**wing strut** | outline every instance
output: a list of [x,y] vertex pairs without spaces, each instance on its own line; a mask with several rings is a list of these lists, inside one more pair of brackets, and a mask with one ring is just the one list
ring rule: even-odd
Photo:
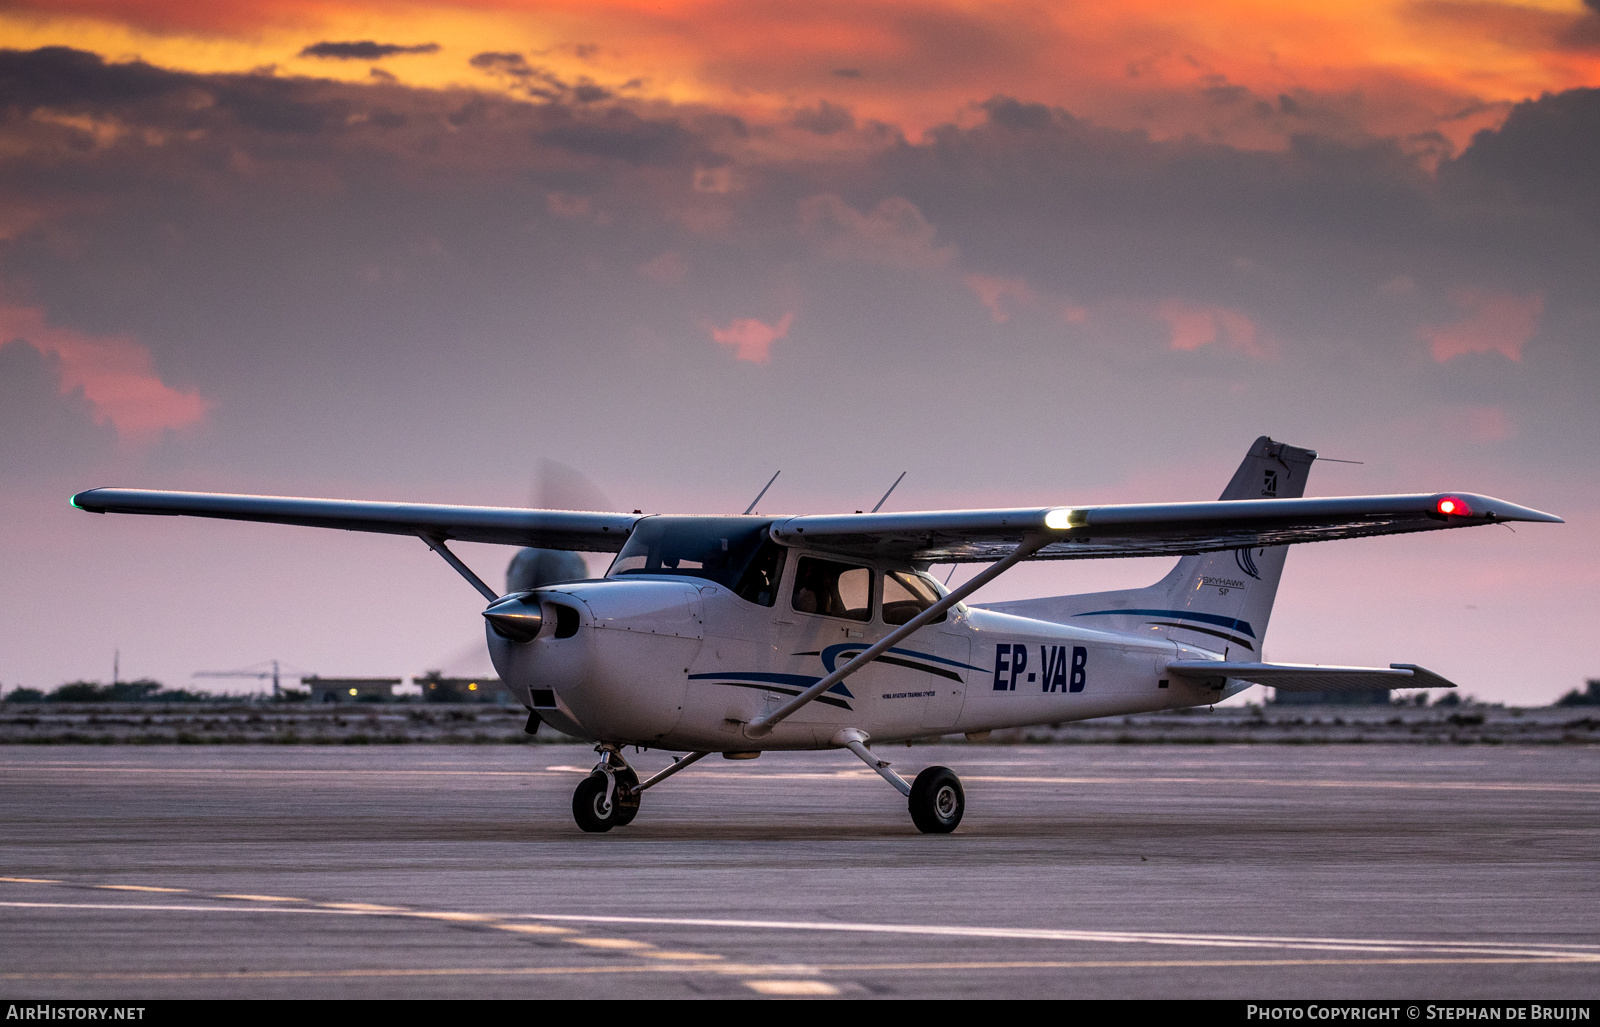
[[870,664],[876,657],[898,644],[924,625],[939,619],[954,605],[1016,564],[1032,555],[1051,541],[1047,535],[1033,535],[1027,537],[1009,554],[908,621],[770,714],[751,722],[746,728],[746,736],[762,737],[770,733],[773,727],[850,675]]
[[499,598],[498,594],[480,578],[453,553],[446,547],[444,539],[419,532],[419,537],[488,600],[492,602]]

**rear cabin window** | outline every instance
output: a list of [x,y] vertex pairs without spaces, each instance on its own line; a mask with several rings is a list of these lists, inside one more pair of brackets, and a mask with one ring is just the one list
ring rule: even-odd
[[871,616],[872,571],[868,568],[811,557],[801,557],[798,562],[792,599],[792,608],[798,612],[816,614],[858,621],[868,621]]

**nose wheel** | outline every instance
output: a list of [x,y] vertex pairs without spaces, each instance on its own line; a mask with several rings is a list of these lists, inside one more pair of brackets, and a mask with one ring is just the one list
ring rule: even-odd
[[625,826],[635,818],[640,806],[641,792],[638,774],[622,760],[620,752],[612,749],[602,749],[600,762],[592,773],[579,784],[573,795],[572,806],[574,818],[581,830],[590,833],[603,833],[615,827]]

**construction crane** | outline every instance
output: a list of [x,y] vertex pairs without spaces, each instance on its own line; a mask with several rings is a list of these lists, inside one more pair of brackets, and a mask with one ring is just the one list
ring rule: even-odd
[[[280,671],[280,664],[278,660],[270,660],[271,670],[202,671],[192,673],[193,678],[251,678],[259,680],[271,679],[272,685],[272,694],[274,699],[281,698]],[[288,676],[299,679],[304,677],[304,673],[290,672]]]

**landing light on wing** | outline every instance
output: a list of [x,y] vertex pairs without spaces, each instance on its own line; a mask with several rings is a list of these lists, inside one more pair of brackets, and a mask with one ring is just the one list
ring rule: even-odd
[[1073,508],[1057,508],[1049,511],[1044,518],[1046,527],[1056,530],[1063,530],[1083,526],[1087,521],[1086,514]]
[[1445,496],[1438,499],[1437,509],[1440,514],[1454,516],[1472,516],[1471,506],[1458,497],[1450,496]]

